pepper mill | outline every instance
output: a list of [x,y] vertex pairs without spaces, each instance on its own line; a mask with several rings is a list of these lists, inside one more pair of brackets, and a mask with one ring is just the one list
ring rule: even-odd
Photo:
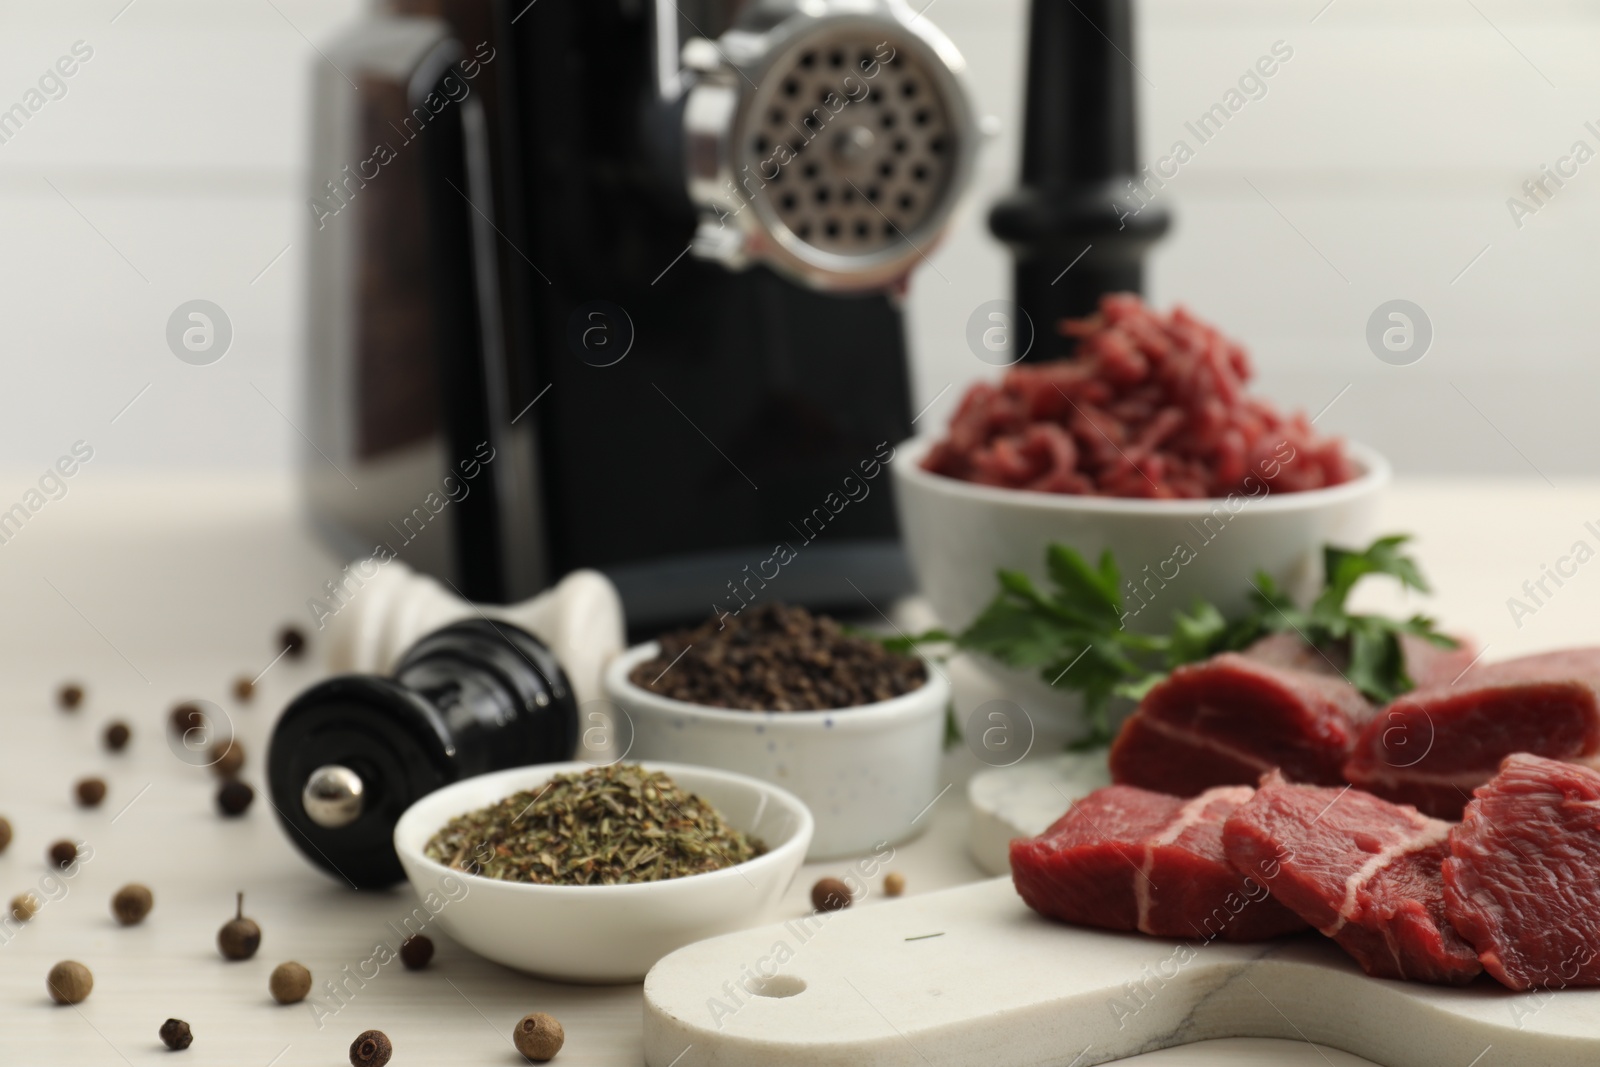
[[578,705],[562,665],[540,640],[511,623],[478,618],[450,624],[422,638],[407,651],[390,677],[356,674],[338,676],[313,685],[287,707],[274,728],[268,759],[268,779],[273,803],[290,839],[315,863],[357,888],[383,888],[405,876],[392,844],[392,832],[401,814],[417,799],[459,779],[511,767],[571,759],[578,740]]
[[[1030,11],[1020,187],[993,205],[989,220],[992,233],[1006,243],[1015,254],[1014,301],[1031,318],[1037,336],[1055,338],[1061,320],[1095,313],[1102,294],[1121,291],[1142,292],[1144,253],[1167,231],[1171,219],[1163,203],[1143,203],[1165,183],[1138,164],[1132,0],[1032,0]],[[1035,344],[1026,359],[1045,360],[1062,355],[1057,345]]]
[[575,571],[538,596],[514,605],[473,605],[433,578],[416,572],[400,561],[368,559],[347,566],[344,582],[328,599],[337,609],[327,621],[327,667],[333,671],[389,673],[420,637],[450,623],[471,618],[499,618],[537,636],[557,653],[580,703],[602,698],[602,670],[626,645],[622,604],[614,585],[604,574],[590,570]]

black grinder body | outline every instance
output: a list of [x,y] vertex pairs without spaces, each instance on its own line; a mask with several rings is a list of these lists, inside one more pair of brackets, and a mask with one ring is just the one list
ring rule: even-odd
[[780,596],[838,607],[858,599],[845,580],[881,585],[874,572],[897,556],[895,517],[887,487],[831,516],[825,531],[802,523],[863,463],[910,434],[909,385],[901,314],[884,295],[846,296],[817,293],[760,267],[734,272],[687,253],[696,220],[684,190],[677,110],[660,100],[653,78],[651,19],[643,4],[545,2],[528,9],[512,28],[527,255],[512,292],[529,315],[524,361],[547,396],[536,409],[553,570],[587,566],[607,570],[618,583],[633,623],[686,611],[703,616],[782,542],[794,550],[796,568]]
[[[910,388],[902,313],[890,295],[817,292],[761,266],[735,271],[688,251],[696,226],[683,159],[683,95],[662,92],[654,20],[661,7],[629,0],[450,0],[391,4],[405,15],[429,14],[477,75],[467,84],[457,64],[392,79],[412,110],[428,95],[452,99],[339,219],[358,247],[328,262],[359,262],[370,280],[351,281],[348,299],[313,291],[313,312],[356,301],[355,332],[376,340],[351,357],[335,321],[312,339],[314,455],[307,456],[316,513],[353,554],[384,542],[407,562],[451,579],[467,599],[504,603],[531,595],[577,567],[599,568],[618,584],[632,626],[656,627],[738,607],[733,590],[784,545],[781,586],[768,595],[821,608],[862,607],[854,585],[878,603],[911,590],[886,477],[839,508],[843,483],[911,434]],[[464,458],[492,456],[467,496],[413,544],[398,521]],[[364,131],[408,127],[400,115],[369,114],[381,95],[324,77],[328,97],[348,96]],[[349,68],[399,30],[393,12],[353,31],[338,61]],[[326,468],[329,458],[358,486],[382,481],[386,493],[358,492]],[[329,133],[324,170],[354,153]],[[383,322],[414,311],[414,328],[399,336]],[[367,236],[410,231],[426,238],[406,244]],[[705,32],[720,33],[721,25],[685,0]],[[428,346],[432,358],[397,358]],[[411,462],[424,446],[436,460]]]
[[[576,752],[579,729],[577,703],[561,666],[539,639],[508,623],[476,619],[450,625],[424,638],[408,651],[392,676],[346,675],[330,678],[306,690],[285,709],[274,729],[268,758],[268,782],[275,810],[289,838],[311,861],[355,888],[383,888],[405,877],[392,843],[393,828],[410,804],[441,787],[468,777],[529,764],[567,760]],[[320,770],[332,766],[348,772],[362,785],[359,811],[337,826],[321,822],[306,806],[306,786]]]

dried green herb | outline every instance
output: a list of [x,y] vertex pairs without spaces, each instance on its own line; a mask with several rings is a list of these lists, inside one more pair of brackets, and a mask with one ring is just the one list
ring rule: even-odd
[[491,806],[454,818],[426,844],[426,856],[458,870],[499,880],[558,885],[613,885],[656,881],[719,870],[763,854],[766,846],[732,827],[708,803],[680,788],[665,772],[647,772],[637,764],[616,764],[575,774],[557,775],[538,790],[518,792]]

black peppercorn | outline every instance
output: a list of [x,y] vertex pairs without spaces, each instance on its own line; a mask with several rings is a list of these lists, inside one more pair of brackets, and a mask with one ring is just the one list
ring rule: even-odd
[[245,762],[245,754],[242,744],[236,739],[230,738],[212,746],[210,768],[217,777],[227,779],[237,777]]
[[535,1011],[522,1018],[513,1030],[513,1042],[518,1052],[528,1059],[537,1062],[544,1062],[554,1057],[564,1043],[564,1030],[559,1022],[547,1014]]
[[269,980],[269,991],[274,1000],[280,1004],[297,1003],[305,999],[311,989],[312,979],[310,971],[299,962],[290,961],[278,965],[271,974]]
[[131,737],[130,727],[126,723],[119,721],[114,721],[108,725],[104,733],[104,743],[107,749],[114,752],[120,752],[126,747]]
[[812,888],[811,899],[817,911],[836,911],[850,906],[853,901],[853,895],[848,885],[836,878],[826,877],[819,880]]
[[107,790],[107,785],[103,779],[92,777],[78,781],[75,786],[75,791],[77,802],[81,807],[90,808],[97,807],[104,800]]
[[78,856],[77,846],[71,840],[60,840],[50,846],[48,854],[54,866],[64,870],[70,867],[76,860]]
[[925,685],[928,669],[917,656],[890,651],[883,643],[848,633],[836,620],[795,606],[765,602],[733,618],[726,613],[695,628],[661,635],[658,657],[635,666],[629,676],[635,684],[667,697],[719,708],[791,712],[853,707],[889,700]]
[[248,703],[253,699],[256,687],[254,680],[240,675],[233,684],[233,693],[237,701],[241,703]]
[[30,920],[39,910],[42,904],[36,895],[30,892],[25,892],[13,898],[9,906],[10,915],[17,923],[24,923]]
[[206,719],[204,713],[198,705],[191,703],[183,703],[173,708],[170,717],[170,726],[173,732],[181,736],[185,735],[192,730],[203,730],[206,724]]
[[10,844],[13,834],[12,827],[8,820],[0,816],[0,853],[4,852]]
[[177,1051],[187,1049],[192,1043],[193,1037],[190,1025],[186,1021],[170,1018],[160,1027],[159,1034],[160,1038],[169,1050]]
[[81,704],[85,695],[82,686],[74,683],[69,683],[62,686],[58,692],[58,701],[61,708],[69,711],[77,709]]
[[349,1056],[352,1067],[382,1067],[390,1061],[393,1049],[389,1039],[382,1031],[370,1030],[359,1035],[350,1046]]
[[86,966],[78,962],[69,960],[57,963],[47,974],[47,988],[52,999],[58,1004],[76,1005],[88,997],[93,987],[93,976]]
[[243,892],[237,894],[237,906],[236,917],[223,925],[219,931],[218,938],[219,951],[227,960],[245,960],[254,956],[259,947],[261,939],[261,930],[257,923],[243,916],[242,911]]
[[140,884],[132,883],[120,888],[112,899],[111,906],[113,914],[120,924],[126,926],[139,924],[153,908],[153,894],[148,888]]
[[434,954],[434,945],[430,938],[419,934],[407,938],[402,941],[399,952],[402,962],[407,969],[415,971],[426,968]]
[[292,626],[286,626],[279,632],[279,649],[285,653],[291,659],[299,659],[303,653],[306,646],[306,639],[302,632]]
[[235,779],[225,781],[218,790],[216,802],[221,813],[228,817],[236,817],[244,814],[252,804],[255,794],[251,786],[244,782]]

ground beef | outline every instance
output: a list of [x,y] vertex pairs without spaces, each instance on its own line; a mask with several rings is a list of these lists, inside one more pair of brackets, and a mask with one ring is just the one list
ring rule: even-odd
[[844,708],[890,699],[920,687],[926,680],[926,669],[920,658],[889,651],[879,642],[845,633],[836,621],[795,606],[772,603],[713,618],[697,628],[666,634],[659,639],[660,655],[633,668],[630,681],[663,696],[707,706],[742,710],[799,711]]
[[1274,406],[1244,392],[1253,372],[1244,349],[1180,307],[1165,316],[1146,307],[1135,294],[1103,296],[1097,315],[1063,323],[1062,332],[1078,341],[1072,358],[1012,367],[998,386],[981,383],[970,388],[950,423],[948,435],[922,461],[928,471],[980,484],[1068,494],[1154,498],[1217,498],[1233,493],[1292,492],[1338,485],[1357,473],[1338,439],[1317,436],[1303,414],[1284,416]]

